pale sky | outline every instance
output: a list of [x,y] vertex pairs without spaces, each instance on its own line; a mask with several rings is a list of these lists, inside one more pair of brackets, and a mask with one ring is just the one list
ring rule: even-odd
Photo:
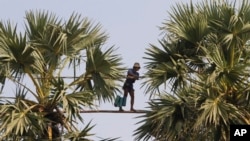
[[[76,0],[72,1],[54,0],[25,0],[21,1],[11,0],[1,0],[0,19],[4,21],[9,20],[18,24],[19,31],[24,29],[24,21],[25,11],[32,10],[47,10],[54,13],[60,17],[67,19],[73,12],[78,13],[85,17],[87,17],[96,23],[100,23],[102,25],[102,29],[106,31],[110,37],[107,43],[104,47],[110,47],[114,45],[117,49],[116,53],[120,54],[126,67],[132,67],[134,62],[141,62],[142,69],[139,71],[142,76],[144,71],[143,66],[145,54],[144,55],[145,49],[149,47],[149,44],[159,45],[157,40],[161,38],[160,34],[161,32],[158,28],[165,20],[169,18],[167,11],[170,11],[170,7],[179,2],[185,3],[189,3],[191,0]],[[134,119],[141,114],[120,114],[97,113],[93,114],[84,114],[83,117],[87,123],[92,119],[92,125],[96,124],[91,133],[95,133],[99,137],[105,138],[114,137],[121,137],[120,141],[133,141],[134,137],[132,136],[133,131],[139,126],[135,124],[142,119]],[[135,85],[135,109],[143,109],[147,106],[146,102],[148,102],[148,96],[144,94],[144,88],[141,88],[141,84],[144,80],[138,80]],[[100,105],[99,109],[112,110],[119,110],[113,106],[113,103],[107,103]],[[129,111],[130,97],[127,100],[127,105],[124,109]],[[99,139],[95,137],[92,137],[93,140],[98,141]],[[83,128],[80,124],[78,128]],[[199,0],[193,0],[194,2]]]

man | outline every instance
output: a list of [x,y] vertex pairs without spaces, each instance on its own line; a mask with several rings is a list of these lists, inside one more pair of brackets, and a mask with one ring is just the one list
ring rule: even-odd
[[[130,111],[136,112],[136,111],[133,106],[134,106],[134,92],[133,83],[137,80],[139,79],[139,73],[136,71],[139,71],[140,67],[140,65],[137,61],[136,64],[135,62],[133,68],[129,69],[128,70],[126,79],[124,85],[123,84],[124,95],[123,99],[126,99],[129,92],[131,98],[130,109]],[[123,111],[122,107],[119,107],[119,111]]]

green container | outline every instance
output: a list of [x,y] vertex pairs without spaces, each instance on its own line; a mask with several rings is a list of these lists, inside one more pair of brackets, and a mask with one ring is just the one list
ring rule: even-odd
[[123,98],[119,95],[117,95],[115,101],[114,106],[117,107],[122,107],[123,105]]

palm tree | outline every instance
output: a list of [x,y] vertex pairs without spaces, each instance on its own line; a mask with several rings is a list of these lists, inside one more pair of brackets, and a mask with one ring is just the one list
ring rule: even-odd
[[[146,88],[146,92],[152,96],[157,95],[158,97],[149,102],[150,111],[138,118],[143,118],[140,127],[136,129],[135,134],[138,140],[142,139],[147,140],[152,137],[159,141],[164,140],[203,140],[224,141],[229,140],[230,124],[250,124],[249,87],[249,54],[250,26],[249,22],[250,10],[249,2],[245,0],[240,3],[225,1],[216,1],[212,0],[201,2],[195,5],[191,2],[190,4],[178,4],[172,8],[170,15],[170,20],[165,22],[162,29],[166,36],[160,42],[161,48],[153,45],[146,50],[146,56],[147,79],[143,84]],[[161,89],[168,84],[171,90]]]
[[[121,80],[124,68],[122,66],[120,57],[114,54],[115,48],[111,47],[103,52],[102,47],[105,43],[108,37],[106,33],[102,32],[100,24],[95,24],[86,18],[82,18],[81,15],[74,13],[66,20],[59,19],[55,14],[44,11],[27,11],[25,18],[26,19],[24,32],[18,33],[16,26],[12,26],[9,22],[4,23],[0,21],[0,78],[3,90],[11,81],[16,87],[15,95],[9,92],[2,94],[1,98],[0,115],[0,128],[1,140],[60,140],[64,137],[73,140],[88,140],[89,132],[93,127],[88,124],[81,132],[75,126],[76,121],[84,121],[79,113],[81,109],[94,107],[94,101],[106,101],[110,102],[114,99],[114,95],[118,90],[118,86],[117,81]],[[72,79],[68,79],[67,75],[71,75]],[[32,87],[26,86],[27,81]]]

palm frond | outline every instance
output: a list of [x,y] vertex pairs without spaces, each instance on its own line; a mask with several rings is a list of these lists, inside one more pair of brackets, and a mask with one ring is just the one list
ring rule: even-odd
[[64,135],[65,140],[66,139],[70,139],[72,141],[79,141],[79,140],[84,141],[88,141],[91,139],[88,139],[88,137],[94,135],[92,134],[91,134],[88,132],[94,128],[94,126],[90,126],[91,122],[90,122],[80,131],[74,132],[70,132]]
[[144,123],[135,131],[134,135],[136,135],[136,139],[138,140],[142,139],[147,140],[153,137],[159,140],[166,139],[170,140],[181,139],[182,137],[181,133],[182,134],[185,124],[184,122],[187,115],[188,110],[189,112],[188,107],[183,106],[185,105],[183,100],[182,100],[177,96],[169,95],[165,95],[159,99],[155,99],[150,102],[149,103],[151,110],[152,111],[149,111],[144,115],[137,118],[147,118],[137,123],[138,124]]
[[[228,129],[230,124],[248,124],[249,112],[249,44],[249,17],[245,16],[249,14],[250,8],[247,0],[239,2],[217,1],[204,1],[195,5],[191,2],[190,5],[178,4],[172,9],[169,20],[163,23],[162,31],[166,34],[159,46],[152,45],[146,51],[146,67],[148,71],[145,73],[148,79],[143,82],[143,86],[146,86],[146,93],[160,95],[160,99],[153,99],[149,103],[151,110],[139,118],[144,118],[139,124],[143,124],[134,132],[138,139],[148,140],[152,137],[159,140],[182,140],[181,136],[186,138],[184,140],[229,140],[229,131]],[[166,91],[169,86],[172,90],[171,93],[161,93],[162,89]],[[181,123],[181,128],[175,128],[179,123],[175,120],[182,118]],[[168,87],[161,87],[168,82]],[[175,113],[179,113],[179,117],[175,117]],[[238,9],[235,8],[239,5]]]
[[[94,48],[88,48],[87,50],[87,54],[86,71],[85,78],[83,81],[79,82],[80,85],[79,85],[81,89],[85,89],[90,88],[90,90],[93,90],[99,100],[107,101],[105,100],[111,101],[114,97],[115,92],[120,90],[119,89],[117,82],[122,80],[123,74],[124,70],[125,72],[125,68],[119,67],[122,65],[120,61],[122,59],[118,56],[113,54],[115,48],[111,48],[103,52],[100,47],[96,47]],[[89,79],[90,76],[91,80],[85,80]],[[99,56],[97,57],[94,56]]]

